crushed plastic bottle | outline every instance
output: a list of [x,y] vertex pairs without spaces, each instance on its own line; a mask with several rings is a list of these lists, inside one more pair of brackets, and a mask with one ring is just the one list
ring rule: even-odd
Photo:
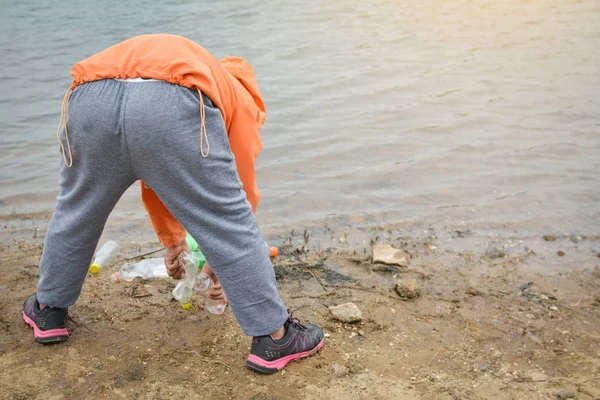
[[182,308],[187,309],[191,308],[192,304],[191,300],[194,293],[193,287],[194,285],[194,280],[198,272],[199,264],[198,258],[192,253],[182,252],[179,257],[184,264],[185,278],[179,281],[173,292],[173,297],[180,302]]
[[112,273],[111,279],[113,282],[130,281],[138,277],[145,279],[156,278],[167,278],[168,277],[166,266],[163,258],[154,258],[150,259],[145,259],[135,263],[127,263],[122,266],[119,272]]
[[210,276],[204,272],[200,272],[195,278],[193,284],[193,290],[197,293],[202,294],[204,298],[204,302],[206,310],[213,314],[219,315],[225,313],[226,303],[222,300],[218,300],[212,299],[207,296],[207,293],[213,285],[214,283]]
[[101,269],[109,265],[113,262],[116,257],[116,254],[118,250],[118,243],[112,240],[109,240],[98,250],[95,257],[93,262],[89,268],[90,273],[96,274],[100,272]]

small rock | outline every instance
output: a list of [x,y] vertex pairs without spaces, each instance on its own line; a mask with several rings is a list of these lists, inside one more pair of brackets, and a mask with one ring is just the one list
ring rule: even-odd
[[530,281],[530,282],[523,283],[523,284],[519,286],[519,290],[522,291],[524,291],[534,285],[534,282]]
[[553,300],[557,300],[557,297],[551,293],[543,292],[542,294],[548,298],[548,299]]
[[543,237],[545,241],[556,241],[557,238],[556,235],[544,235]]
[[493,355],[495,358],[499,358],[502,357],[503,353],[499,350],[495,350],[493,353]]
[[373,263],[379,263],[397,265],[403,267],[408,267],[408,258],[407,254],[403,251],[395,248],[390,245],[386,244],[373,244]]
[[466,294],[468,294],[472,296],[477,296],[483,294],[474,287],[473,286],[469,286],[466,291]]
[[566,253],[564,251],[560,250],[557,252],[557,254],[560,258],[561,257],[565,256]]
[[527,338],[538,345],[542,346],[542,342],[538,337],[534,335],[530,332],[529,331],[526,335]]
[[525,317],[529,319],[534,319],[536,318],[535,315],[531,314],[525,314]]
[[540,372],[536,371],[529,373],[530,382],[543,382],[548,380],[548,377],[544,374]]
[[324,333],[324,337],[326,338],[330,338],[330,334],[328,333]]
[[600,294],[597,294],[595,297],[594,302],[595,306],[600,306]]
[[483,372],[485,372],[489,369],[489,365],[484,363],[485,364],[480,364],[479,366],[479,370]]
[[359,329],[358,334],[359,336],[363,337],[365,336],[364,331],[360,330]]
[[152,296],[152,294],[149,290],[149,286],[135,283],[133,285],[126,289],[129,296],[137,298],[144,297]]
[[555,306],[550,306],[549,309],[553,311],[558,311],[559,309]]
[[573,391],[567,390],[562,390],[556,393],[555,394],[555,398],[558,400],[564,400],[571,399],[575,397],[575,393]]
[[341,322],[348,323],[358,322],[362,320],[362,314],[360,309],[353,303],[347,303],[336,306],[329,307],[329,310],[332,315]]
[[395,290],[398,295],[402,298],[409,299],[413,299],[417,298],[421,296],[422,292],[420,285],[413,279],[407,278],[409,279],[404,279],[396,282],[395,286]]
[[375,272],[389,273],[391,274],[399,272],[399,271],[396,266],[381,264],[377,264],[379,265],[375,265],[370,269]]
[[347,375],[348,375],[348,369],[345,367],[335,362],[333,363],[332,364],[333,376],[337,378],[343,377]]
[[597,258],[600,258],[600,252],[597,253]]
[[496,258],[502,258],[506,256],[506,252],[503,250],[499,248],[493,247],[495,248],[488,248],[485,253],[485,255],[489,258],[495,259]]
[[356,332],[352,332],[349,337],[351,339],[357,336],[357,333]]

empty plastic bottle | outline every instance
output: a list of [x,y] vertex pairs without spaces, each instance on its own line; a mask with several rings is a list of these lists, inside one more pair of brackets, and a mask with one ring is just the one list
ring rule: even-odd
[[163,258],[154,258],[150,259],[145,259],[135,263],[127,263],[122,266],[119,272],[112,273],[111,279],[113,282],[130,281],[138,277],[145,279],[156,278],[168,278],[167,270]]
[[118,243],[112,240],[108,240],[97,252],[95,258],[89,269],[90,273],[97,274],[103,268],[107,266],[113,262],[116,256],[118,249]]
[[201,272],[194,278],[193,290],[197,293],[202,294],[204,298],[204,302],[206,310],[213,314],[223,314],[225,310],[226,306],[225,302],[221,300],[210,299],[207,295],[207,293],[213,285],[214,283],[208,274]]
[[193,288],[194,284],[194,280],[198,271],[198,260],[194,253],[182,252],[179,257],[184,266],[185,275],[183,280],[180,280],[173,291],[173,297],[180,302],[182,309],[190,309],[192,306],[192,296],[194,292]]

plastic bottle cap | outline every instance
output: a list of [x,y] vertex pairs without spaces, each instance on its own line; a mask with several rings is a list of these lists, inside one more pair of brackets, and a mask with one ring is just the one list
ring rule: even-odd
[[190,302],[182,304],[181,303],[181,307],[186,310],[190,309],[192,307],[192,303]]
[[270,247],[269,252],[270,257],[276,257],[278,254],[278,248],[276,247]]
[[89,272],[93,274],[98,274],[101,268],[101,265],[97,264],[92,264],[89,269]]

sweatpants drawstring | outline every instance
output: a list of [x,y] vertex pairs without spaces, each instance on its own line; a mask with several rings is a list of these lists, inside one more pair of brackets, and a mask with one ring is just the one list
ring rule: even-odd
[[[67,168],[71,167],[73,163],[72,153],[68,133],[67,121],[68,103],[68,99],[72,89],[69,88],[64,97],[62,104],[61,115],[59,123],[56,134],[57,139],[59,142],[62,151],[63,159]],[[60,130],[63,123],[65,130],[65,135],[69,156],[70,162],[67,162],[66,152],[63,144],[60,138]]]
[[[56,134],[56,136],[61,148],[64,162],[67,167],[71,168],[73,164],[73,158],[68,132],[67,120],[68,106],[68,99],[71,92],[71,88],[69,88],[63,99],[60,119]],[[203,157],[207,158],[210,152],[210,145],[208,139],[205,123],[205,113],[203,95],[200,89],[197,89],[200,101],[200,118],[201,122],[200,131],[200,150]],[[65,131],[65,137],[69,157],[69,161],[67,161],[67,153],[63,144],[60,138],[60,128],[64,125]],[[206,153],[204,150],[204,141],[206,141]]]
[[[203,95],[200,89],[197,89],[199,95],[200,103],[200,117],[201,121],[200,132],[200,150],[203,157],[206,158],[208,157],[210,150],[210,146],[206,130],[205,121],[205,113],[204,106]],[[206,145],[207,149],[205,155],[203,141],[206,140]]]

